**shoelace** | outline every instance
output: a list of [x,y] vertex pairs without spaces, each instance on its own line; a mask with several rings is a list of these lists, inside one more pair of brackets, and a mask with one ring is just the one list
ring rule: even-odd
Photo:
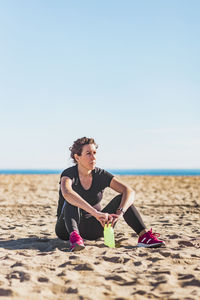
[[82,239],[78,233],[74,232],[70,235],[70,242],[73,243],[77,242],[78,241],[82,241]]
[[156,237],[160,237],[160,234],[155,232],[155,233],[152,232],[152,228],[149,232],[150,237],[155,238]]

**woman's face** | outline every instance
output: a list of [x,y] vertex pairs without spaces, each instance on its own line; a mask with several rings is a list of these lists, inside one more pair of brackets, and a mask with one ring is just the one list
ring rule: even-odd
[[80,156],[76,154],[75,153],[75,158],[78,164],[79,165],[89,170],[93,170],[95,168],[96,162],[96,148],[94,144],[88,144],[83,146],[81,155]]

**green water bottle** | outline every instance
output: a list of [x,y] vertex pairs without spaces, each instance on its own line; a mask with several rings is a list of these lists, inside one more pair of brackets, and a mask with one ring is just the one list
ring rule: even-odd
[[115,248],[114,230],[112,226],[111,227],[111,223],[108,224],[110,225],[105,224],[104,231],[104,244],[109,247],[111,248]]

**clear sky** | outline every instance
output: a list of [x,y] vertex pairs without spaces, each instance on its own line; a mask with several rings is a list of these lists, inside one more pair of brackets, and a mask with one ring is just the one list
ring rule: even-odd
[[200,168],[200,0],[174,0],[165,1],[157,0],[145,0],[141,1],[127,0],[78,0],[74,1],[28,0],[0,0],[0,168],[57,168],[62,169],[71,164],[68,148],[75,139],[84,136],[94,137],[99,146],[97,166],[107,168]]

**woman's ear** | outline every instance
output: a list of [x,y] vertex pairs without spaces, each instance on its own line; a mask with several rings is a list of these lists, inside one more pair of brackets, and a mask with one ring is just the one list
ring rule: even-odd
[[76,154],[74,154],[74,158],[76,161],[77,163],[79,159],[79,156]]

